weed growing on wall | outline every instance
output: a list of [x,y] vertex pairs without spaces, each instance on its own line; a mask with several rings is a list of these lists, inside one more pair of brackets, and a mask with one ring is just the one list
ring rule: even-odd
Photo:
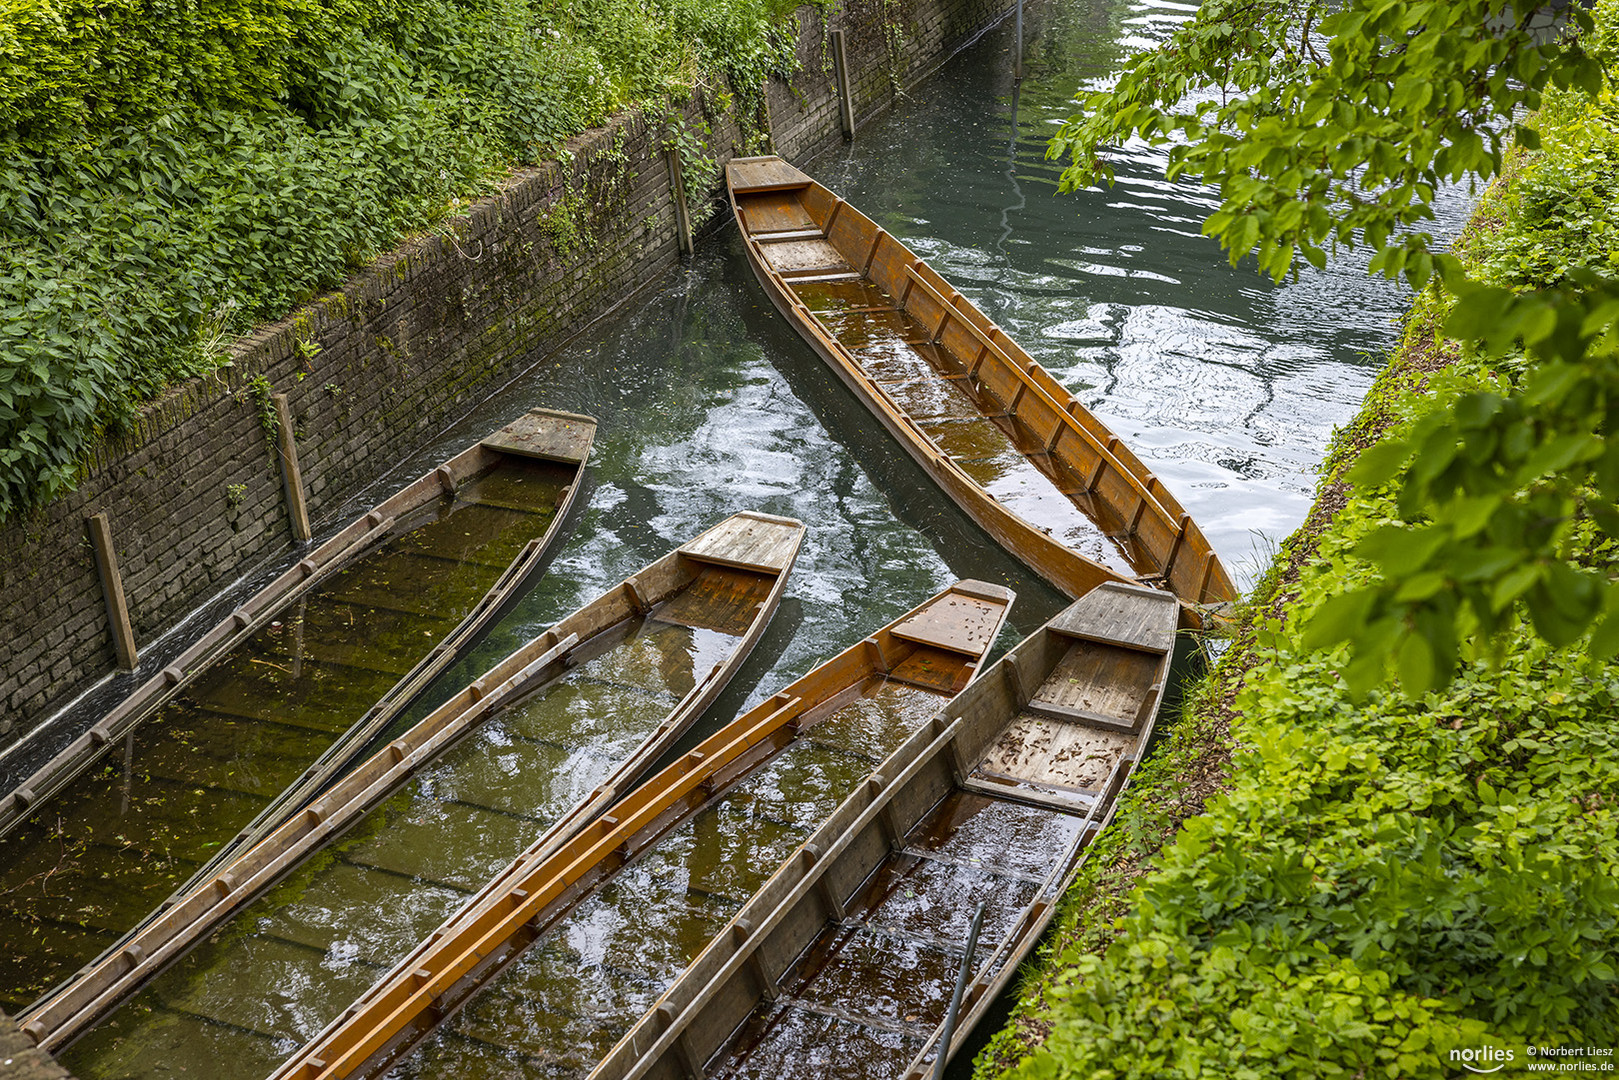
[[118,429],[163,385],[219,366],[230,338],[289,312],[412,233],[439,223],[514,163],[539,161],[562,141],[629,104],[660,105],[699,86],[757,88],[770,73],[789,74],[794,56],[787,0],[405,0],[378,5],[342,0],[200,0],[182,5],[80,0],[8,0],[0,32],[0,312],[0,517],[11,516],[74,485],[82,458],[103,430]]

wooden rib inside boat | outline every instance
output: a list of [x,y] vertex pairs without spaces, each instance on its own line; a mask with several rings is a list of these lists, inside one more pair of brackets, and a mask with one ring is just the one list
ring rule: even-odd
[[755,645],[775,610],[805,532],[797,521],[746,512],[735,515],[629,578],[509,656],[346,776],[311,805],[151,921],[129,947],[91,970],[21,1024],[48,1048],[59,1048],[127,997],[128,1003],[60,1056],[82,1078],[186,1072],[209,1076],[209,1062],[231,1061],[239,1075],[262,1075],[322,1025],[516,854],[531,847],[543,850],[570,837],[656,761],[720,692]]
[[1091,840],[1111,816],[1119,793],[1149,741],[1169,667],[1177,616],[1174,598],[1143,587],[1101,585],[1013,650],[944,711],[928,735],[898,750],[804,845],[818,857],[793,859],[733,916],[730,932],[719,934],[593,1072],[590,1080],[728,1078],[795,1080],[919,1078],[931,1069],[976,904],[987,910],[951,1051],[957,1050],[1039,937]]
[[[904,245],[853,207],[778,157],[732,159],[726,168],[730,197],[751,265],[775,305],[937,484],[994,540],[1070,597],[1080,597],[1101,582],[1135,579],[1168,589],[1190,605],[1215,606],[1236,598],[1232,581],[1205,536],[1171,493],[1107,427],[979,310]],[[1200,618],[1195,606],[1186,613],[1190,623]]]
[[275,1074],[281,1080],[377,1075],[425,1037],[421,1050],[397,1064],[398,1075],[472,1077],[533,1073],[582,1076],[752,892],[797,850],[812,828],[868,777],[887,750],[917,739],[939,709],[972,680],[999,632],[1012,598],[1005,588],[964,580],[802,677],[686,753],[560,849],[528,852]]
[[0,1007],[15,1014],[89,961],[124,949],[124,937],[187,880],[204,873],[226,853],[261,835],[337,775],[376,733],[487,628],[541,568],[579,489],[596,427],[591,418],[536,409],[420,478],[333,536],[251,598],[0,803],[0,973]]

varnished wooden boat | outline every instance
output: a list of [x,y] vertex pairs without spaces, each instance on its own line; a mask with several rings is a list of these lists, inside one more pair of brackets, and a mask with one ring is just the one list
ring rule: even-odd
[[276,825],[336,777],[413,698],[484,632],[541,570],[577,498],[595,432],[594,419],[548,410],[533,410],[419,478],[332,536],[246,601],[0,802],[0,892],[9,896],[0,926],[0,1006],[16,1013],[81,965],[122,950],[124,937],[167,898]]
[[1088,844],[1111,816],[1117,797],[1149,740],[1168,671],[1176,622],[1175,603],[1166,593],[1107,583],[1065,610],[964,692],[927,735],[896,752],[883,766],[882,778],[854,794],[810,840],[820,857],[792,860],[734,916],[732,932],[718,936],[591,1074],[591,1080],[688,1080],[767,1075],[780,1080],[900,1075],[917,1080],[930,1070],[976,902],[986,903],[985,924],[949,1052],[957,1050],[1046,927]]
[[1199,620],[1198,606],[1219,605],[1236,597],[1232,581],[1202,532],[1170,492],[1109,429],[980,311],[893,236],[820,184],[777,157],[735,158],[726,166],[730,199],[754,272],[778,309],[937,484],[994,540],[1067,595],[1079,598],[1101,582],[1131,580],[1167,588],[1188,605],[1188,620]]
[[[559,849],[534,849],[502,873],[475,900],[372,987],[342,1018],[274,1073],[279,1080],[375,1076],[462,1008],[488,983],[523,977],[522,950],[553,931],[565,931],[564,919],[630,864],[654,863],[651,874],[707,893],[725,873],[701,877],[690,861],[660,862],[676,829],[723,809],[727,799],[764,797],[746,787],[794,751],[856,736],[861,718],[881,699],[897,712],[889,740],[919,745],[915,731],[975,677],[1002,624],[1013,596],[1002,587],[964,580],[812,671],[714,734],[612,808],[610,812]],[[532,985],[520,992],[532,1009],[551,1017],[577,1008],[580,998],[613,998],[618,991],[542,983],[557,1001],[534,1002]],[[569,1045],[503,1047],[517,1058],[571,1053],[598,1032],[588,1016],[559,1038]],[[640,958],[667,951],[671,943],[636,932],[626,944]],[[738,834],[749,837],[766,826],[752,801]],[[442,1062],[456,1075],[469,1066],[465,1054],[451,1051]],[[845,787],[853,788],[866,776],[873,759],[862,757],[858,773],[847,773]],[[797,846],[792,844],[758,869],[762,881]],[[773,775],[762,789],[773,799],[792,801]],[[457,1016],[458,1025],[481,1022],[476,1005]],[[490,1004],[493,1022],[500,1025],[507,1009],[498,1000]],[[548,1058],[547,1076],[568,1070]],[[496,1036],[480,1034],[474,1038],[487,1047]],[[826,794],[819,779],[804,786]],[[532,1040],[543,1045],[545,1034],[530,1032]]]
[[[517,650],[326,790],[316,801],[186,893],[115,953],[87,970],[47,1002],[18,1018],[22,1029],[48,1050],[64,1045],[238,910],[313,854],[327,846],[471,732],[565,680],[571,669],[606,655],[638,631],[644,640],[654,625],[684,633],[678,681],[670,690],[630,687],[638,701],[654,702],[691,682],[673,706],[640,707],[637,718],[619,724],[639,744],[585,797],[546,828],[530,850],[542,853],[573,836],[641,777],[718,695],[754,647],[776,609],[805,532],[801,522],[744,511],[728,519],[635,574]],[[619,663],[655,669],[644,677],[665,684],[657,672],[671,662],[660,653],[649,658],[630,655]],[[557,778],[524,774],[519,782],[540,788]],[[499,800],[498,791],[468,796],[482,801]],[[502,773],[497,786],[512,782]]]

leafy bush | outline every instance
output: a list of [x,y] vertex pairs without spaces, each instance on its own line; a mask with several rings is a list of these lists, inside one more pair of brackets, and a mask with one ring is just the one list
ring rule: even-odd
[[785,0],[393,0],[380,4],[330,0],[0,0],[0,292],[0,517],[10,516],[73,486],[81,459],[105,429],[115,429],[167,383],[217,366],[222,340],[286,313],[415,230],[432,225],[513,162],[534,161],[616,109],[686,96],[700,83],[754,95],[768,72],[786,72],[794,56]]
[[[1309,653],[1295,624],[1263,619],[1250,673],[1235,703],[1240,715],[1232,790],[1189,821],[1139,890],[1103,956],[1077,946],[1054,961],[1061,970],[1036,1020],[1051,1026],[1046,1041],[1009,1075],[1020,1077],[1403,1077],[1447,1075],[1449,1051],[1495,1040],[1612,1047],[1619,1039],[1619,669],[1574,647],[1555,651],[1520,623],[1495,664],[1476,659],[1448,688],[1414,701],[1388,690],[1357,704],[1336,675],[1346,655]],[[1349,554],[1357,541],[1395,516],[1389,491],[1357,492],[1324,537],[1291,607],[1300,612],[1359,583],[1366,567]],[[1587,562],[1611,566],[1616,544],[1588,528],[1580,538]],[[1437,406],[1434,397],[1415,395],[1400,404],[1420,412]]]
[[[1296,582],[1266,585],[1248,615],[1253,638],[1218,671],[1168,749],[1176,767],[1201,764],[1182,747],[1185,726],[1202,739],[1224,708],[1221,691],[1233,687],[1230,786],[1166,844],[1130,835],[1132,825],[1165,832],[1163,808],[1184,785],[1176,770],[1149,760],[1118,818],[1125,828],[1101,839],[1066,909],[1062,944],[1023,1003],[1023,1014],[980,1061],[980,1076],[1022,1058],[1007,1075],[1022,1077],[1439,1077],[1459,1074],[1449,1052],[1486,1045],[1543,1044],[1615,1047],[1619,1033],[1619,664],[1591,656],[1588,637],[1556,649],[1520,615],[1497,642],[1462,642],[1465,664],[1446,688],[1410,697],[1391,683],[1359,699],[1344,684],[1348,650],[1317,651],[1306,629],[1310,612],[1359,588],[1374,571],[1356,547],[1401,518],[1396,488],[1359,486],[1314,541],[1314,553]],[[1541,287],[1579,266],[1604,265],[1619,245],[1619,118],[1611,102],[1552,92],[1536,122],[1542,151],[1515,159],[1507,186],[1493,190],[1458,251],[1471,275],[1510,288]],[[1481,389],[1497,389],[1534,371],[1530,361],[1468,356],[1443,373],[1392,368],[1328,456],[1327,481],[1341,480],[1361,454],[1366,432],[1390,422],[1373,451]],[[1619,543],[1589,519],[1562,522],[1562,555],[1572,567],[1612,576]],[[1401,356],[1462,351],[1436,338],[1449,306],[1430,290],[1413,313]],[[1126,903],[1109,889],[1110,878],[1149,858],[1155,863]]]

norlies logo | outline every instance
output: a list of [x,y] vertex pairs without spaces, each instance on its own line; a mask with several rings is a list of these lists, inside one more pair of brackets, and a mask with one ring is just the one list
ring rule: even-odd
[[1514,1050],[1495,1047],[1452,1049],[1449,1053],[1449,1060],[1460,1065],[1471,1072],[1485,1074],[1497,1072],[1516,1059]]

